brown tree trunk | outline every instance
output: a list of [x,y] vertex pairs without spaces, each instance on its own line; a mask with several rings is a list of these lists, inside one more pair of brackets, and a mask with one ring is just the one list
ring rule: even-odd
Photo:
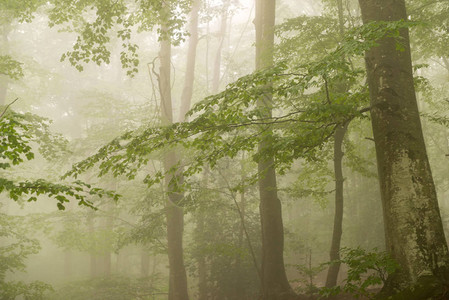
[[[342,159],[344,154],[342,148],[344,137],[346,133],[348,124],[346,123],[337,127],[334,136],[334,165],[335,187],[335,209],[333,231],[330,253],[330,261],[338,261],[329,265],[325,286],[330,288],[336,286],[340,267],[339,259],[340,261],[340,250],[342,231],[344,200],[343,190],[344,191],[343,183],[344,183]],[[341,39],[343,39],[345,30],[344,27],[343,2],[342,0],[337,0],[337,8],[339,24],[339,31]],[[345,82],[340,82],[337,86],[337,92],[344,92],[346,86]]]
[[223,6],[223,11],[221,17],[221,22],[219,36],[218,35],[219,40],[219,44],[216,53],[214,63],[214,68],[212,82],[212,94],[217,93],[219,89],[221,72],[221,65],[222,51],[226,35],[227,24],[228,18],[229,0],[227,0]]
[[[260,211],[262,235],[262,267],[261,290],[262,299],[292,299],[295,295],[288,282],[285,270],[283,254],[284,246],[284,237],[281,204],[277,194],[276,172],[274,166],[274,160],[273,156],[260,157],[258,164],[260,204]],[[273,65],[274,27],[275,23],[275,0],[256,0],[256,17],[255,21],[256,29],[256,69],[259,70],[269,67]],[[264,118],[270,118],[272,114],[272,96],[270,92],[270,86],[266,86],[267,91],[265,95],[259,98],[258,105]],[[268,127],[263,129],[264,133],[258,147],[260,153],[265,151],[271,147],[271,129]]]
[[195,72],[196,53],[198,41],[198,22],[199,12],[201,1],[199,0],[195,0],[194,4],[191,11],[190,18],[189,31],[190,35],[189,40],[185,78],[184,85],[181,97],[181,107],[179,121],[186,121],[186,113],[190,110],[193,91]]
[[[392,38],[384,38],[379,41],[379,45],[367,51],[365,58],[370,91],[372,124],[376,150],[378,170],[383,208],[387,250],[400,265],[400,270],[388,278],[384,291],[386,295],[393,293],[393,289],[404,289],[414,285],[426,278],[440,278],[448,272],[449,256],[441,220],[434,184],[425,147],[414,88],[408,30],[403,28],[400,32],[400,40]],[[359,0],[364,24],[374,21],[395,21],[407,18],[404,0]],[[405,51],[399,51],[396,47],[397,41],[405,47]]]
[[[334,163],[335,185],[335,210],[333,231],[330,254],[330,261],[338,261],[340,258],[340,248],[342,232],[343,212],[344,203],[343,188],[344,179],[342,169],[342,163],[343,155],[342,146],[347,127],[347,124],[337,127],[334,136]],[[341,263],[337,262],[330,265],[327,275],[325,287],[336,287],[340,264]]]
[[[178,206],[179,202],[184,196],[177,191],[180,177],[175,174],[168,174],[165,178],[165,184],[168,195],[168,199],[166,203],[167,234],[169,267],[169,300],[183,300],[188,299],[187,284],[187,279],[183,257],[183,248],[182,244],[184,224],[184,213],[182,208]],[[171,58],[171,42],[167,36],[161,42],[161,47],[159,55],[160,61],[159,84],[161,103],[161,116],[164,124],[168,125],[173,123],[173,118],[171,94],[170,80]],[[165,153],[163,160],[164,170],[168,172],[175,167],[178,161],[175,152],[171,150]],[[163,26],[162,31],[167,32],[167,28]]]

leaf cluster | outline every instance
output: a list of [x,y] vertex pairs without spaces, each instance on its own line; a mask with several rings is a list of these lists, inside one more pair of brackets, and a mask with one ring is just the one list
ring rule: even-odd
[[342,259],[337,262],[348,265],[347,277],[344,281],[344,285],[331,288],[325,288],[319,293],[324,296],[335,295],[344,292],[352,294],[358,298],[363,296],[372,298],[373,294],[369,292],[368,288],[386,283],[387,276],[393,273],[399,268],[399,264],[391,258],[387,252],[376,250],[368,251],[359,247],[354,249],[348,248],[341,248]]
[[40,245],[37,240],[28,237],[28,231],[25,227],[23,221],[23,217],[9,216],[5,214],[0,214],[0,237],[3,241],[0,247],[0,299],[14,299],[21,296],[27,299],[44,299],[44,293],[53,290],[50,285],[40,281],[35,281],[30,283],[26,283],[22,281],[6,281],[6,274],[19,271],[25,271],[25,261],[29,255],[38,253],[40,249]]
[[[191,150],[193,154],[182,174],[186,178],[201,171],[205,165],[215,166],[219,160],[225,157],[233,158],[243,150],[253,154],[253,159],[257,161],[264,157],[274,157],[276,169],[281,173],[288,169],[295,159],[302,158],[312,161],[333,135],[336,126],[362,116],[370,108],[365,106],[368,98],[367,89],[360,83],[364,75],[364,71],[353,67],[347,58],[363,55],[366,50],[376,46],[379,39],[386,37],[398,38],[400,30],[417,24],[407,21],[373,22],[348,31],[343,40],[333,51],[318,60],[299,64],[292,64],[285,60],[277,61],[274,66],[243,77],[232,83],[221,93],[208,97],[194,106],[188,114],[190,122],[178,123],[164,127],[144,127],[138,130],[128,132],[104,146],[94,155],[74,165],[65,176],[76,176],[90,168],[98,165],[101,176],[109,172],[115,176],[124,175],[131,179],[135,178],[138,170],[147,164],[153,154],[158,151],[178,147]],[[261,99],[271,99],[273,114],[268,115],[262,106],[258,104]],[[159,182],[166,174],[159,172],[145,180],[150,185]],[[270,146],[256,153],[259,142],[267,139]],[[346,84],[344,90],[340,86],[342,81]],[[169,173],[176,171],[175,166]]]
[[110,63],[111,52],[108,47],[113,36],[121,42],[120,60],[123,68],[127,70],[127,74],[132,77],[138,72],[139,59],[137,53],[138,45],[132,42],[132,36],[136,31],[150,31],[159,24],[163,24],[168,29],[163,31],[159,28],[160,39],[172,39],[174,44],[179,43],[184,37],[183,26],[185,22],[185,16],[191,4],[191,0],[173,1],[147,0],[136,0],[132,1],[120,0],[116,1],[110,0],[93,0],[83,1],[61,0],[51,0],[52,7],[49,11],[50,26],[68,24],[68,30],[77,32],[78,36],[72,50],[68,51],[61,56],[61,61],[68,60],[77,70],[82,71],[85,65],[91,61],[98,65]]
[[[0,117],[0,168],[4,170],[20,164],[27,160],[32,160],[35,155],[32,149],[32,142],[39,142],[41,153],[45,156],[49,157],[53,155],[57,155],[58,151],[65,147],[65,141],[61,137],[50,134],[48,120],[31,114],[21,114],[10,111]],[[78,180],[70,184],[58,184],[42,179],[32,181],[26,180],[27,181],[16,182],[8,178],[0,177],[0,192],[8,192],[10,198],[17,201],[19,197],[26,196],[27,201],[36,201],[39,195],[46,195],[57,200],[57,207],[62,210],[65,209],[64,203],[69,202],[69,198],[73,198],[77,200],[80,205],[93,207],[89,198],[95,196],[101,197],[106,196],[117,200],[119,196],[112,192],[97,188]]]
[[11,56],[7,55],[0,55],[0,74],[6,75],[7,76],[12,79],[20,79],[23,75],[23,70],[21,65],[23,65],[21,63],[13,59]]

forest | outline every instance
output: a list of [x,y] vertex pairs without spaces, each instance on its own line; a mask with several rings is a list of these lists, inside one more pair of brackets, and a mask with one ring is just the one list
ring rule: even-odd
[[449,199],[449,15],[449,0],[0,0],[0,300],[258,300],[379,299],[412,300],[449,299]]

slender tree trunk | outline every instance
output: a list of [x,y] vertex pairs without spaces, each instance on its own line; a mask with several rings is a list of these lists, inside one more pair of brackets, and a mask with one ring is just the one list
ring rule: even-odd
[[[334,136],[334,165],[335,187],[335,210],[333,232],[330,253],[330,261],[336,261],[340,260],[340,250],[342,231],[344,200],[344,193],[343,195],[344,188],[343,183],[344,183],[342,159],[344,154],[342,148],[344,137],[346,133],[348,124],[346,123],[337,127]],[[332,287],[336,286],[340,267],[340,262],[335,262],[329,266],[325,287]],[[337,0],[337,8],[339,24],[339,30],[340,36],[343,40],[345,28],[344,27],[343,0]],[[343,82],[337,85],[337,92],[344,92],[346,84]]]
[[227,23],[228,19],[229,0],[224,3],[221,18],[221,22],[219,34],[218,39],[219,37],[219,42],[215,57],[214,64],[214,68],[212,82],[212,94],[217,93],[219,89],[221,73],[221,64],[222,52],[224,43],[226,36]]
[[[179,187],[182,183],[183,179],[179,169],[176,173],[168,174],[165,178],[165,183],[169,198],[166,205],[167,229],[168,251],[170,273],[169,292],[169,300],[183,300],[188,299],[187,283],[187,279],[183,256],[183,248],[182,244],[184,225],[184,210],[178,205],[184,195],[179,191]],[[163,124],[168,125],[173,124],[173,117],[170,82],[171,56],[171,43],[168,38],[161,41],[159,84]],[[193,41],[189,45],[188,59],[187,63],[185,84],[182,95],[181,118],[184,119],[186,113],[190,108],[191,99],[193,90],[194,72],[196,53],[196,47],[198,40],[197,28],[198,18],[199,2],[195,2],[192,12],[191,26]],[[179,161],[175,152],[171,150],[165,154],[163,162],[165,171],[168,172],[174,168]],[[168,32],[166,27],[162,25],[162,32]]]
[[[178,190],[179,181],[181,178],[176,174],[168,174],[165,178],[165,184],[168,195],[168,199],[166,203],[167,234],[169,267],[169,300],[183,300],[188,299],[187,286],[187,279],[183,257],[183,248],[182,244],[184,225],[184,213],[182,208],[178,206],[179,202],[184,196]],[[173,121],[170,80],[171,58],[171,43],[167,36],[161,41],[160,58],[159,86],[160,90],[162,116],[163,124],[170,125]],[[174,151],[170,150],[164,154],[163,163],[165,171],[168,172],[174,168],[178,161]],[[167,33],[167,29],[163,27],[162,31]]]
[[[379,46],[370,49],[365,56],[372,108],[371,112],[383,209],[387,250],[400,265],[400,270],[388,278],[383,290],[386,295],[392,294],[394,289],[405,289],[427,279],[441,278],[448,273],[449,257],[441,220],[434,184],[425,147],[414,88],[408,30],[404,29],[399,31],[401,39],[384,38],[379,41]],[[363,22],[407,20],[405,0],[359,0]],[[404,51],[398,51],[396,46],[397,41],[406,47]]]
[[[274,166],[274,160],[273,156],[264,156],[258,161],[260,205],[260,211],[262,235],[262,267],[261,290],[262,299],[292,299],[295,295],[288,282],[285,270],[283,254],[284,246],[284,237],[281,204],[277,194],[276,172]],[[274,29],[275,21],[275,0],[256,0],[256,17],[255,21],[256,29],[256,69],[259,70],[272,66],[273,62]],[[265,95],[258,99],[258,105],[264,118],[268,118],[272,116],[272,96],[270,92],[270,86],[267,86]],[[263,129],[264,133],[258,147],[259,153],[263,153],[271,147],[271,129],[268,127]]]
[[190,33],[188,49],[187,58],[187,62],[184,85],[181,97],[181,107],[179,120],[183,121],[187,121],[185,114],[190,110],[194,83],[195,73],[196,53],[198,41],[198,22],[199,12],[201,1],[199,0],[195,0],[194,4],[191,11],[190,16],[189,33]]
[[[340,248],[342,232],[343,212],[344,202],[343,189],[344,177],[343,179],[342,162],[343,156],[342,145],[347,128],[347,124],[337,127],[334,136],[334,163],[335,185],[335,210],[333,232],[330,254],[330,261],[336,261],[340,259]],[[336,286],[340,267],[340,263],[337,262],[330,265],[327,276],[326,283],[326,287],[332,287]]]

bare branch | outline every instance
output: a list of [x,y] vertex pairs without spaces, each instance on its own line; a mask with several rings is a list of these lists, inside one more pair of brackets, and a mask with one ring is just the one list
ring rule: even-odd
[[15,100],[14,100],[6,106],[4,110],[0,116],[0,118],[2,118],[10,106],[15,103],[18,99],[17,97]]

